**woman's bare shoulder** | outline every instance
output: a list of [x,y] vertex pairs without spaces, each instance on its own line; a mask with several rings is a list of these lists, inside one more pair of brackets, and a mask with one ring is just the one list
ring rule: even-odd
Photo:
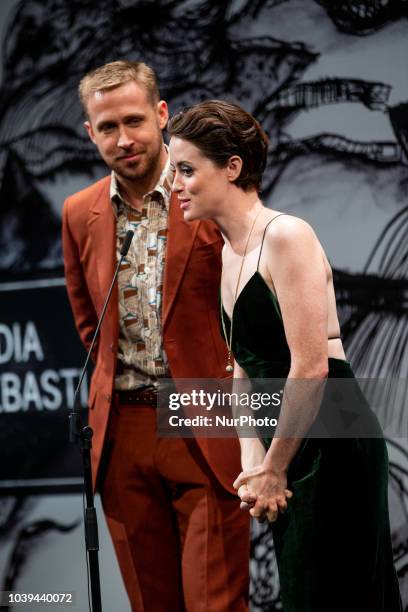
[[297,248],[303,245],[305,247],[318,241],[317,237],[311,225],[306,221],[298,217],[284,213],[275,212],[271,217],[271,222],[268,227],[265,236],[265,241],[269,248]]

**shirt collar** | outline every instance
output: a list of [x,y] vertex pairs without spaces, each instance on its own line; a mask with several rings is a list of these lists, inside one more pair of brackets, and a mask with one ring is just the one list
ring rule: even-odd
[[[167,145],[164,145],[167,153],[167,159],[158,181],[154,189],[144,195],[144,202],[148,198],[152,199],[157,193],[163,201],[167,210],[169,210],[171,191],[171,187],[174,175],[174,169],[171,167],[169,154]],[[112,169],[111,175],[110,192],[110,198],[116,207],[121,204],[127,204],[121,195],[117,177]]]

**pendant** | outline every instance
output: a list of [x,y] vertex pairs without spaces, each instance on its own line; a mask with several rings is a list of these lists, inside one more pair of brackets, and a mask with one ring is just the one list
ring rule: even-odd
[[233,369],[232,359],[232,355],[231,350],[228,350],[227,364],[225,369],[226,369],[227,372],[232,372],[234,368]]

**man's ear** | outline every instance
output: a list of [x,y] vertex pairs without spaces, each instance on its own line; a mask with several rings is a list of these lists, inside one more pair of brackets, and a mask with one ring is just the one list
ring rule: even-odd
[[166,126],[168,121],[169,115],[168,107],[166,102],[164,100],[160,100],[157,104],[157,114],[159,126],[161,130],[165,129]]
[[236,155],[229,158],[227,166],[227,174],[229,182],[235,182],[240,175],[242,170],[243,163],[242,158]]
[[95,139],[93,128],[91,122],[87,120],[87,121],[84,122],[84,126],[86,130],[91,141],[95,144],[96,144]]

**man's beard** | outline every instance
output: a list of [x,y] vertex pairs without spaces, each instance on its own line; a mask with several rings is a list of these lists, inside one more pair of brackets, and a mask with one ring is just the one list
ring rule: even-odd
[[116,164],[111,167],[117,175],[127,180],[149,182],[149,178],[155,176],[157,171],[157,164],[159,163],[160,155],[160,147],[157,147],[154,151],[150,150],[143,153],[140,160],[134,165],[130,165],[127,167],[123,164]]

